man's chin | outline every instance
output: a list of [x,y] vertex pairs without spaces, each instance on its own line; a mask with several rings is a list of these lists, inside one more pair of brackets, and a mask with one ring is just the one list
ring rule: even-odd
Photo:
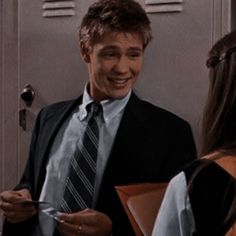
[[126,96],[128,96],[126,95],[130,92],[128,91],[124,93],[117,93],[111,94],[110,99],[119,99],[117,100],[122,99]]

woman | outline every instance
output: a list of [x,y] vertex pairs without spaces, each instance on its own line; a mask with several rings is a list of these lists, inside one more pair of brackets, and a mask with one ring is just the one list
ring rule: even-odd
[[202,138],[202,158],[192,163],[171,180],[167,189],[153,229],[152,236],[188,236],[192,235],[223,236],[236,236],[236,228],[235,224],[236,220],[236,30],[225,36],[216,43],[209,52],[209,58],[207,61],[207,67],[210,68],[210,81],[208,97],[203,117]]

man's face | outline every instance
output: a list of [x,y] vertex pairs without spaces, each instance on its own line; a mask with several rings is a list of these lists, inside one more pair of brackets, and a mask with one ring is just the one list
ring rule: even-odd
[[95,43],[89,51],[88,49],[87,54],[82,52],[83,57],[86,58],[86,62],[88,66],[89,78],[89,92],[92,97],[98,101],[111,98],[112,99],[117,99],[122,98],[127,95],[137,79],[141,69],[143,58],[143,46],[142,41],[139,36],[135,34],[125,33],[110,33],[103,36],[99,42]]

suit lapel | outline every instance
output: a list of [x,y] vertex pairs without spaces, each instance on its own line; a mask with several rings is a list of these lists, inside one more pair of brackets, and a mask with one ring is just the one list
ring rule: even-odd
[[[148,132],[145,128],[145,116],[142,112],[140,104],[141,102],[134,93],[132,94],[130,99],[126,107],[118,129],[117,134],[115,138],[113,147],[109,158],[107,164],[104,174],[104,181],[106,177],[107,179],[107,175],[118,180],[119,181],[122,175],[127,182],[126,170],[130,169],[130,166],[133,166],[134,161],[137,162],[140,155],[138,155],[139,146],[142,145],[142,139],[140,134],[142,134],[142,138]],[[115,175],[114,170],[118,170]]]
[[120,150],[124,150],[128,152],[133,149],[134,144],[136,147],[137,143],[133,142],[133,140],[137,140],[138,136],[139,138],[141,133],[143,135],[146,133],[145,128],[145,115],[141,109],[140,102],[141,104],[141,102],[134,93],[132,95],[126,107],[116,136],[111,157]]

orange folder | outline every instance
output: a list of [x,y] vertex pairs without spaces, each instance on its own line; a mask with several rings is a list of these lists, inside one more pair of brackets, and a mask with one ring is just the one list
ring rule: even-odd
[[135,184],[120,186],[115,186],[116,190],[124,208],[133,228],[135,232],[136,236],[150,236],[153,228],[156,217],[168,183],[143,183],[141,184]]

